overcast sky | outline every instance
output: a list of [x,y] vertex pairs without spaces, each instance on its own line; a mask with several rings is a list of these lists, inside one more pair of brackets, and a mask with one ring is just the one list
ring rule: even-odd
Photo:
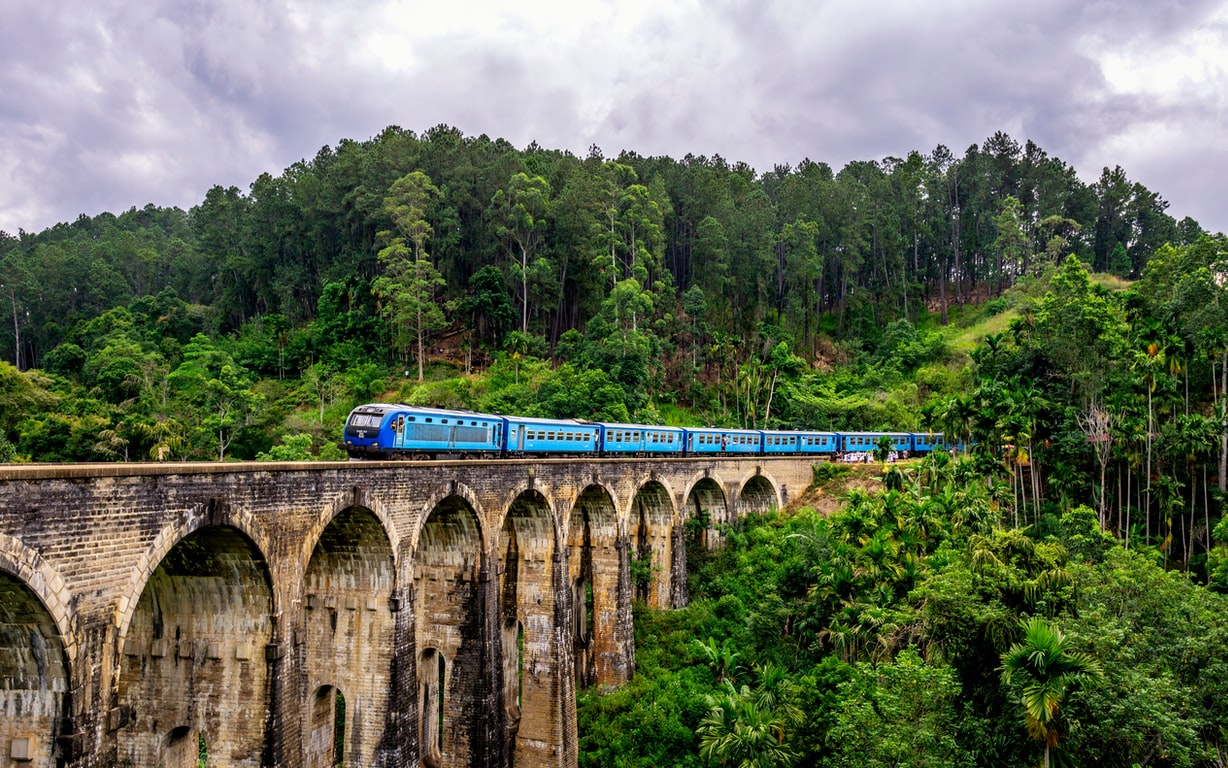
[[947,145],[957,153],[1001,129],[1072,164],[1087,182],[1114,164],[1170,202],[1174,217],[1193,216],[1211,231],[1228,231],[1228,0],[1140,0],[985,2],[942,0],[813,0],[550,2],[383,2],[379,0],[0,0],[0,229],[36,231],[77,216],[146,205],[191,207],[215,184],[244,189],[263,171],[278,176],[285,167],[343,139],[366,140],[392,124],[419,131],[444,122],[465,132],[584,153],[594,143],[610,158],[625,148],[646,155],[718,154],[763,170],[808,158],[834,166]]

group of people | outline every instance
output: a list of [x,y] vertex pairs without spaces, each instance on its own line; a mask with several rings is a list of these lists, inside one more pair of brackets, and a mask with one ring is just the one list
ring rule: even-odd
[[[840,455],[838,461],[844,463],[871,463],[875,461],[874,451],[863,451],[861,452],[848,452]],[[887,460],[888,463],[894,463],[901,457],[900,452],[893,450],[888,453]]]

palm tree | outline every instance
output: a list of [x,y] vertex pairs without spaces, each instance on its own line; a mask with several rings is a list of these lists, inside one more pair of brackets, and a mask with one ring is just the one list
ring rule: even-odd
[[711,764],[731,768],[773,768],[793,765],[799,755],[788,745],[786,718],[759,704],[756,700],[761,698],[744,686],[738,691],[730,690],[707,698],[709,712],[701,721],[697,729],[700,739],[700,756]]
[[1044,743],[1044,768],[1050,768],[1050,749],[1058,745],[1060,734],[1058,723],[1059,708],[1071,683],[1088,678],[1098,678],[1101,673],[1098,663],[1088,654],[1067,650],[1067,640],[1063,633],[1038,616],[1020,622],[1024,635],[1023,640],[1012,645],[1002,656],[1001,670],[1003,683],[1008,685],[1017,678],[1023,685],[1021,697],[1025,725],[1029,734]]
[[699,639],[691,639],[691,645],[711,668],[715,671],[718,684],[723,683],[733,672],[738,662],[738,654],[728,639],[724,639],[719,645],[710,635],[706,642]]

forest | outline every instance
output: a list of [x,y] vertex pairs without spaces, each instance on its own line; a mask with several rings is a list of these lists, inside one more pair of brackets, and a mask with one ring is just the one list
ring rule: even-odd
[[1114,167],[1089,184],[1041,147],[998,133],[957,155],[946,147],[833,168],[812,160],[763,172],[716,157],[584,156],[436,127],[420,134],[392,126],[367,142],[345,140],[248,187],[211,188],[191,210],[145,206],[0,239],[0,462],[338,459],[341,424],[352,406],[377,399],[514,414],[684,425],[942,431],[964,450],[861,475],[835,464],[816,466],[816,481],[844,500],[832,510],[798,506],[725,530],[725,548],[690,558],[692,605],[671,614],[636,613],[638,676],[625,690],[581,695],[582,765],[917,765],[1223,765],[1228,763],[1227,646],[1228,525],[1222,516],[1228,460],[1228,238],[1167,214],[1167,202]]

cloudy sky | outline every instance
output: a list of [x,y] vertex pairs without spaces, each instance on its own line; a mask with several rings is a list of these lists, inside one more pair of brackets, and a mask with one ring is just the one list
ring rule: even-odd
[[1211,231],[1228,231],[1228,0],[1031,0],[1024,2],[933,0],[652,0],[521,2],[336,0],[0,0],[0,229],[13,233],[136,205],[193,206],[215,184],[247,187],[262,172],[274,173],[342,139],[366,140],[392,124],[419,131],[444,122],[465,132],[583,153],[594,143],[609,157],[626,148],[644,155],[718,154],[763,170],[808,158],[834,166],[947,145],[957,152],[999,130],[1034,141],[1093,181],[1103,167],[1117,165],[1170,202],[1170,214],[1194,217]]

